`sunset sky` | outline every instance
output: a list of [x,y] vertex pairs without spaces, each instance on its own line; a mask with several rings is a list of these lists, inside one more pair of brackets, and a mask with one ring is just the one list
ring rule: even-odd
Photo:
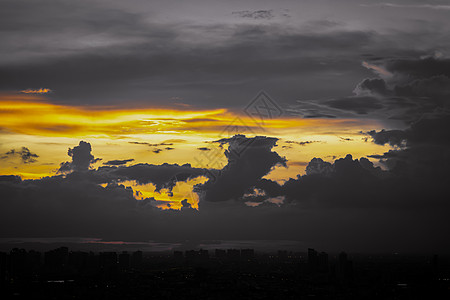
[[445,237],[450,231],[448,194],[450,147],[450,55],[449,51],[450,5],[448,1],[265,1],[117,1],[113,0],[53,1],[4,0],[0,4],[0,238],[2,242],[41,238],[79,238],[104,242],[172,242],[198,245],[228,241],[288,241],[335,250],[344,248],[359,251],[448,251],[450,244]]

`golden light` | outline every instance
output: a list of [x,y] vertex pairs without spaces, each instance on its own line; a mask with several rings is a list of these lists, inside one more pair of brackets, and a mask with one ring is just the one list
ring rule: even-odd
[[[28,178],[37,178],[56,174],[60,163],[70,159],[67,155],[67,149],[76,145],[81,139],[91,143],[94,156],[104,159],[96,163],[95,168],[108,160],[125,159],[134,159],[133,163],[144,163],[161,164],[165,162],[182,164],[189,163],[194,167],[207,168],[224,166],[227,162],[222,149],[217,149],[217,145],[210,142],[239,133],[249,136],[262,135],[280,138],[276,146],[273,150],[288,159],[288,168],[277,167],[266,177],[280,182],[303,172],[307,163],[315,156],[331,161],[337,157],[342,157],[349,153],[356,157],[386,152],[389,146],[381,146],[366,141],[367,136],[361,132],[383,128],[377,121],[368,119],[304,119],[296,117],[283,116],[275,119],[266,119],[262,128],[252,119],[243,113],[222,109],[197,110],[191,109],[172,109],[159,107],[129,108],[104,106],[86,107],[74,106],[51,103],[40,95],[26,94],[1,94],[0,99],[0,154],[25,146],[40,156],[36,163],[22,163],[8,159],[0,159],[0,171],[4,174],[13,174]],[[286,141],[315,141],[303,146],[296,144],[287,144]],[[213,151],[218,152],[213,163],[204,157]],[[211,150],[207,153],[198,148],[207,148]],[[165,199],[162,193],[159,199]]]

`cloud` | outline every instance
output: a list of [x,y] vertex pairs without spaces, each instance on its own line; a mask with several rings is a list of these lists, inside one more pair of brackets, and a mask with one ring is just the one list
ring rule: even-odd
[[292,105],[287,111],[292,114],[300,115],[304,117],[318,117],[337,116],[343,118],[352,117],[385,120],[401,120],[408,125],[417,121],[424,116],[431,116],[435,114],[440,114],[450,109],[450,64],[450,59],[441,57],[428,57],[410,59],[380,58],[377,64],[390,72],[393,76],[382,78],[366,78],[356,85],[352,96],[328,99],[319,99],[298,101],[297,105]]
[[300,146],[304,146],[315,143],[317,143],[320,141],[296,141],[286,140],[288,141],[284,141],[284,143],[289,144],[295,144]]
[[[410,178],[378,168],[365,158],[355,159],[350,155],[332,162],[326,162],[319,158],[312,159],[306,169],[306,174],[281,185],[268,179],[261,179],[273,166],[287,163],[273,149],[277,138],[237,136],[217,141],[227,148],[228,165],[219,176],[193,189],[203,196],[198,210],[192,209],[187,201],[182,201],[182,210],[161,210],[155,207],[159,202],[153,198],[136,201],[133,189],[120,185],[120,181],[135,180],[140,184],[153,183],[159,189],[173,186],[175,182],[209,174],[215,170],[197,169],[188,165],[164,164],[160,165],[140,164],[128,166],[104,166],[84,172],[76,172],[34,180],[22,180],[17,176],[0,176],[0,192],[3,196],[0,201],[0,230],[3,237],[33,237],[84,236],[127,241],[145,241],[152,240],[167,241],[208,239],[259,240],[281,239],[294,240],[300,239],[307,245],[321,244],[330,249],[344,248],[365,251],[381,251],[393,248],[412,251],[449,249],[450,245],[432,233],[438,230],[443,234],[447,233],[448,212],[449,203],[439,196],[446,188],[446,176],[439,179]],[[428,126],[419,124],[416,130],[422,132]]]
[[50,89],[45,88],[42,88],[38,89],[28,89],[20,91],[21,93],[28,94],[45,94],[50,93],[53,91]]
[[349,138],[342,137],[338,137],[341,141],[345,142],[349,141],[353,141],[353,139]]
[[40,157],[37,154],[33,153],[26,147],[22,147],[20,150],[12,149],[5,153],[3,157],[0,157],[4,159],[9,157],[12,156],[19,156],[23,164],[24,163],[32,163],[36,162],[36,158]]
[[158,154],[162,152],[164,150],[170,151],[176,149],[173,147],[164,147],[164,149],[158,148],[155,147],[166,146],[171,146],[175,144],[173,143],[183,143],[186,141],[182,139],[170,139],[172,140],[167,140],[160,143],[137,142],[133,141],[134,142],[128,142],[131,144],[142,145],[146,145],[154,148],[151,151],[156,154]]
[[100,176],[98,180],[102,180],[109,183],[111,179],[130,180],[134,180],[140,185],[151,183],[155,185],[157,192],[163,188],[167,188],[171,190],[177,181],[184,181],[208,174],[207,170],[202,168],[192,168],[190,164],[179,165],[177,164],[169,164],[165,163],[161,165],[143,164],[138,164],[130,166],[121,166],[117,168],[99,169],[91,173],[94,176]]
[[[51,86],[56,92],[47,96],[51,99],[73,104],[123,104],[123,100],[143,104],[143,98],[157,106],[179,103],[181,99],[173,99],[174,95],[182,95],[182,104],[194,107],[242,107],[242,103],[262,87],[269,87],[272,95],[282,94],[285,101],[295,101],[299,96],[312,98],[317,92],[317,84],[327,81],[327,89],[322,89],[330,97],[343,92],[349,81],[346,76],[337,76],[333,74],[347,74],[354,80],[363,72],[354,58],[368,49],[391,53],[380,42],[380,34],[373,30],[350,30],[336,26],[327,31],[322,31],[323,26],[304,28],[298,25],[294,30],[285,24],[203,23],[188,21],[181,24],[178,19],[161,22],[150,22],[146,12],[139,10],[131,12],[97,2],[88,6],[83,2],[60,3],[44,0],[24,8],[18,1],[3,1],[2,16],[4,41],[0,50],[4,55],[0,63],[0,89],[7,90],[14,89],[19,90],[26,86]],[[247,18],[268,18],[275,14],[270,10],[240,11],[235,15]],[[22,39],[20,43],[14,38],[17,30],[21,30]],[[66,15],[65,19],[55,18],[59,15]],[[29,27],[29,22],[40,25]]]
[[264,19],[267,20],[274,18],[273,10],[258,10],[254,11],[245,10],[241,11],[235,11],[231,13],[234,15],[236,15],[242,18],[246,18],[258,20]]
[[99,160],[100,159],[95,159],[91,152],[92,149],[90,143],[84,141],[80,141],[78,146],[73,147],[68,149],[68,155],[72,157],[72,162],[62,162],[58,171],[60,173],[72,171],[78,171],[82,172],[88,170],[91,164]]
[[131,162],[135,160],[133,159],[128,159],[124,160],[113,160],[102,163],[105,165],[111,165],[115,166],[127,164],[129,162]]
[[450,10],[450,5],[434,4],[408,4],[388,3],[379,3],[375,4],[360,4],[360,6],[373,7],[386,7],[399,8],[406,9],[410,8],[415,9],[423,9],[444,10]]
[[286,166],[286,159],[281,157],[275,152],[271,151],[278,139],[269,137],[259,136],[252,138],[248,138],[243,135],[235,135],[234,137],[221,139],[215,142],[221,145],[227,144],[229,149],[225,150],[225,155],[228,161],[227,165],[221,170],[212,174],[213,178],[198,188],[204,192],[202,200],[217,202],[240,198],[246,193],[254,187],[261,178],[269,173],[271,169],[277,165]]
[[400,130],[387,130],[387,131],[383,129],[382,131],[377,132],[373,130],[368,132],[367,134],[368,134],[373,138],[373,142],[377,144],[382,145],[388,144],[392,146],[404,146],[405,144],[406,138],[406,134],[404,131]]
[[389,93],[387,88],[386,83],[383,79],[377,78],[367,78],[362,81],[362,82],[358,84],[354,91],[354,93],[358,95],[369,94],[381,95],[385,95]]
[[324,104],[337,109],[352,111],[358,114],[367,114],[372,111],[381,109],[383,106],[381,102],[376,98],[370,97],[366,97],[356,96],[354,97],[350,97],[338,99],[328,100]]
[[388,76],[392,76],[392,73],[391,73],[382,67],[372,64],[369,63],[363,60],[362,65],[368,69],[374,70],[376,72],[381,75]]

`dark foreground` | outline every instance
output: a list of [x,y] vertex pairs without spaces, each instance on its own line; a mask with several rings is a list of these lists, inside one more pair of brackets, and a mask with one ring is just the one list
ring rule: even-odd
[[296,253],[281,251],[275,254],[255,254],[253,249],[175,252],[170,254],[144,254],[139,251],[131,253],[100,252],[72,252],[65,248],[59,248],[42,254],[33,250],[14,249],[9,253],[0,253],[1,297],[11,299],[450,299],[449,262],[445,257],[431,256],[403,256],[398,254],[384,255],[348,255],[344,253],[330,255],[310,249],[305,253]]

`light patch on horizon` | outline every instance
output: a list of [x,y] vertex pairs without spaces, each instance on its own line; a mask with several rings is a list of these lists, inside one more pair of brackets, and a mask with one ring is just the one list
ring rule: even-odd
[[209,179],[203,175],[195,178],[189,179],[186,182],[182,181],[177,181],[175,185],[171,190],[164,188],[157,192],[155,185],[151,183],[142,185],[133,180],[120,182],[120,184],[133,189],[133,195],[136,200],[155,199],[158,203],[154,206],[163,209],[172,209],[179,210],[183,207],[181,201],[186,199],[193,209],[198,210],[199,196],[194,190],[194,185],[203,184]]
[[45,88],[41,88],[37,89],[28,89],[20,91],[21,93],[28,94],[44,94],[51,93],[52,91],[51,89]]

